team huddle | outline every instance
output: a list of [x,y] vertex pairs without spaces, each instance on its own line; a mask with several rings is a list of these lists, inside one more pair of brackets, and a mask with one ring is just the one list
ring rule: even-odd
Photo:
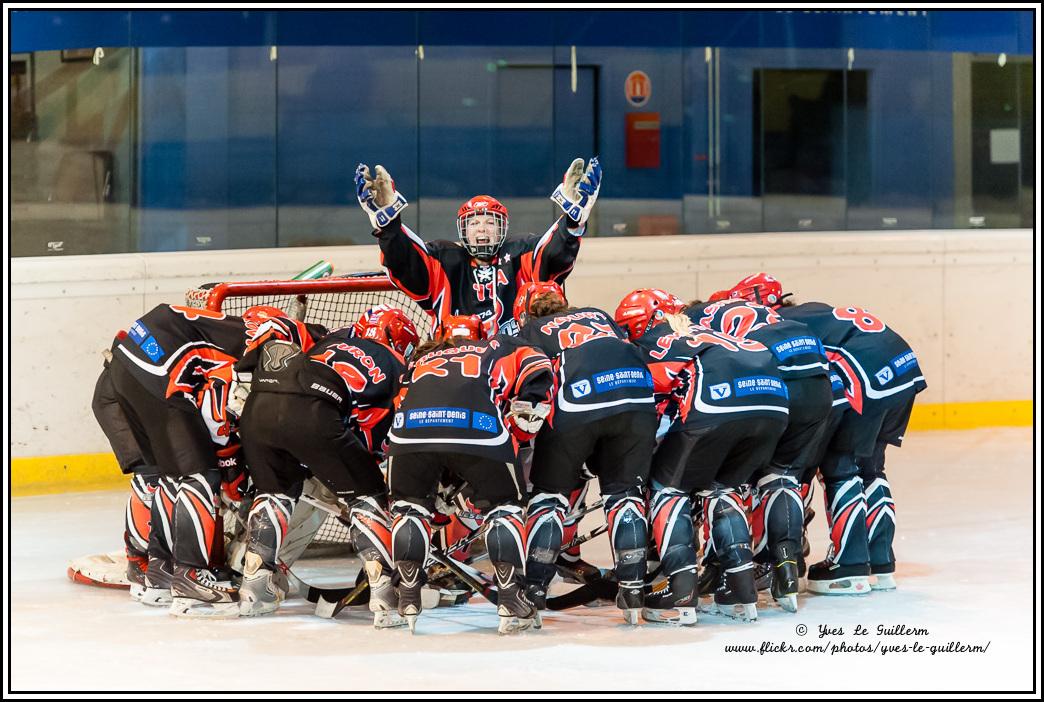
[[[319,524],[302,518],[316,501],[307,486],[312,478],[327,490],[326,509],[338,514],[362,563],[360,579],[376,627],[415,626],[423,610],[438,605],[447,579],[496,603],[501,634],[538,627],[556,574],[582,584],[577,593],[614,599],[625,620],[694,624],[700,609],[747,621],[757,619],[758,590],[767,589],[779,607],[796,612],[799,583],[818,594],[862,594],[895,587],[894,506],[885,471],[885,448],[901,444],[916,394],[926,387],[915,354],[900,336],[864,309],[792,300],[768,274],[751,275],[733,287],[687,303],[659,288],[633,290],[613,311],[571,306],[563,289],[600,188],[601,166],[576,159],[551,198],[564,213],[543,236],[507,240],[507,208],[487,195],[465,201],[456,218],[459,242],[425,242],[400,221],[406,202],[382,167],[356,169],[357,198],[372,222],[389,278],[433,317],[431,330],[418,330],[404,311],[384,305],[367,310],[354,325],[333,331],[294,319],[278,308],[254,306],[241,316],[161,304],[116,336],[95,393],[94,411],[124,472],[133,474],[124,539],[133,597],[179,616],[253,616],[274,612],[290,591],[290,568]],[[614,565],[603,572],[580,559],[579,517],[601,507]],[[831,548],[823,561],[805,566],[812,481],[818,476],[823,486]],[[586,506],[587,485],[597,477],[601,500]],[[489,558],[491,575],[472,567],[479,558]]]

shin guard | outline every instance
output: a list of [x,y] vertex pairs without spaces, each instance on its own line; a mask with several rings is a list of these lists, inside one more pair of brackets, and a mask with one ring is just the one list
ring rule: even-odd
[[632,585],[640,588],[646,572],[648,533],[648,524],[644,499],[640,496],[638,487],[625,493],[606,495],[604,499],[604,507],[614,560],[614,569],[621,586]]
[[749,529],[742,500],[739,494],[733,488],[723,488],[704,493],[704,521],[709,527],[709,542],[723,571],[729,573],[753,568]]
[[214,469],[184,477],[180,482],[174,507],[172,552],[175,563],[196,568],[215,568],[223,558],[223,548],[217,548],[218,540],[224,538],[217,521],[217,496],[221,481],[220,470]]
[[392,523],[391,532],[391,558],[396,563],[401,561],[420,564],[421,568],[427,562],[431,541],[431,512],[421,505],[403,500],[391,504]]
[[131,481],[131,494],[128,500],[125,513],[125,532],[124,537],[127,555],[131,557],[143,559],[147,557],[151,528],[151,512],[155,493],[158,488],[159,475],[153,474],[144,474],[139,472],[134,475]]
[[768,562],[771,558],[772,547],[784,542],[790,542],[795,549],[800,546],[803,526],[803,504],[799,490],[800,486],[796,477],[785,472],[765,474],[758,480],[754,494],[751,516],[752,546],[756,560]]
[[[575,514],[579,511],[578,506],[583,505],[586,499],[589,483],[585,482],[583,486],[573,491],[569,496],[568,514]],[[564,522],[563,539],[563,543],[570,543],[577,535],[580,518],[576,517],[568,519]],[[580,546],[577,545],[561,553],[562,558],[568,561],[574,562],[579,560],[581,555]]]
[[390,569],[392,559],[391,555],[392,545],[391,518],[386,508],[383,496],[366,496],[358,498],[351,503],[349,512],[351,524],[350,535],[353,546],[364,562],[377,561],[383,569]]
[[278,570],[279,553],[286,536],[295,505],[295,501],[287,495],[263,493],[256,496],[252,504],[248,518],[248,549],[245,561],[245,569],[248,574],[254,573],[261,567],[274,572]]
[[895,558],[892,546],[895,533],[895,510],[889,482],[882,472],[876,476],[865,488],[866,499],[868,510],[866,522],[867,524],[869,559],[874,573],[883,572],[892,572],[894,568]]
[[540,493],[531,498],[528,507],[526,553],[526,566],[525,570],[527,583],[539,590],[545,591],[556,573],[555,561],[563,544],[564,532],[564,522],[568,506],[568,500],[564,495],[549,493]]
[[519,569],[524,569],[525,557],[526,530],[524,520],[524,510],[518,505],[502,505],[491,510],[487,516],[488,527],[485,538],[488,553],[491,563],[504,563],[509,564]]
[[848,454],[828,454],[821,468],[823,478],[831,545],[827,560],[841,566],[869,564],[867,528],[867,510],[862,480],[853,457]]

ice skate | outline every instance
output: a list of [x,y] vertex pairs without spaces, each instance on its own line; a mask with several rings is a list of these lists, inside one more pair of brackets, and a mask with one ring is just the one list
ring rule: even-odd
[[161,558],[150,557],[148,567],[144,574],[144,588],[137,600],[148,606],[170,606],[172,599],[171,586],[173,575],[172,567],[170,562]]
[[230,618],[239,616],[239,607],[238,594],[230,580],[219,580],[216,572],[207,568],[198,568],[176,564],[171,585],[172,600],[170,606],[170,612],[173,616],[191,618]]
[[147,556],[127,553],[127,579],[130,583],[130,595],[133,600],[140,602],[146,588],[145,573],[148,567],[148,560]]
[[622,612],[626,623],[632,625],[638,625],[644,602],[644,598],[643,583],[639,582],[631,583],[625,583],[621,582],[619,586],[616,601],[616,605]]
[[248,551],[245,561],[245,572],[239,590],[239,615],[244,616],[258,616],[276,611],[286,596],[290,586],[284,573],[263,568],[259,555]]
[[894,562],[880,565],[871,565],[871,589],[875,591],[886,591],[897,589],[894,572],[895,566]]
[[742,567],[738,570],[723,571],[719,577],[718,584],[713,597],[713,611],[724,616],[741,621],[752,622],[757,621],[757,591],[755,587],[754,572],[753,567]]
[[870,568],[868,564],[846,565],[840,565],[828,559],[812,565],[808,570],[807,590],[816,594],[829,595],[864,595],[871,593],[870,576]]
[[799,565],[794,542],[783,542],[773,546],[773,557],[771,585],[771,594],[779,606],[787,612],[796,613],[798,606],[797,597],[799,590]]
[[[374,628],[380,629],[404,626],[408,623],[398,612],[399,597],[393,584],[391,576],[386,572],[379,560],[365,561],[364,565],[370,589],[369,609],[374,615],[373,622]],[[425,598],[421,596],[421,607],[425,605]]]
[[669,578],[655,581],[646,587],[642,617],[647,622],[672,624],[682,626],[691,626],[697,624],[697,596],[696,591],[697,583],[695,570],[678,572]]
[[499,617],[498,631],[501,635],[511,634],[531,628],[540,628],[541,624],[539,612],[532,602],[526,597],[523,580],[516,567],[508,563],[499,562],[494,564],[494,571],[497,587],[497,610]]
[[415,633],[417,620],[423,609],[422,589],[425,581],[425,573],[420,563],[408,561],[399,561],[397,565],[398,583],[397,589],[398,597],[397,610],[399,615],[405,619],[411,633]]

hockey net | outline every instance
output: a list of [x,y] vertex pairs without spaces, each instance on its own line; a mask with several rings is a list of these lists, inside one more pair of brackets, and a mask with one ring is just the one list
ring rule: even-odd
[[[421,338],[425,338],[430,327],[430,317],[411,299],[395,287],[384,273],[361,273],[348,276],[308,280],[207,283],[186,292],[186,305],[240,316],[250,307],[256,305],[271,305],[304,322],[321,324],[332,331],[354,323],[365,310],[383,303],[404,310],[416,326]],[[331,515],[322,525],[313,542],[312,552],[322,549],[329,550],[348,546],[348,528]]]

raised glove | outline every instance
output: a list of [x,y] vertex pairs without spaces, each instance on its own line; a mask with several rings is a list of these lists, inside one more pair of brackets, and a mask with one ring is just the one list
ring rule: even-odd
[[369,218],[372,226],[377,229],[387,226],[408,204],[405,198],[395,190],[394,182],[382,165],[376,165],[376,177],[371,177],[368,166],[360,163],[357,167],[355,173],[356,194],[360,205]]
[[586,224],[599,193],[602,175],[602,168],[596,156],[592,157],[585,170],[583,159],[578,158],[574,160],[565,174],[562,182],[555,190],[550,197],[563,211],[570,218],[582,226]]

